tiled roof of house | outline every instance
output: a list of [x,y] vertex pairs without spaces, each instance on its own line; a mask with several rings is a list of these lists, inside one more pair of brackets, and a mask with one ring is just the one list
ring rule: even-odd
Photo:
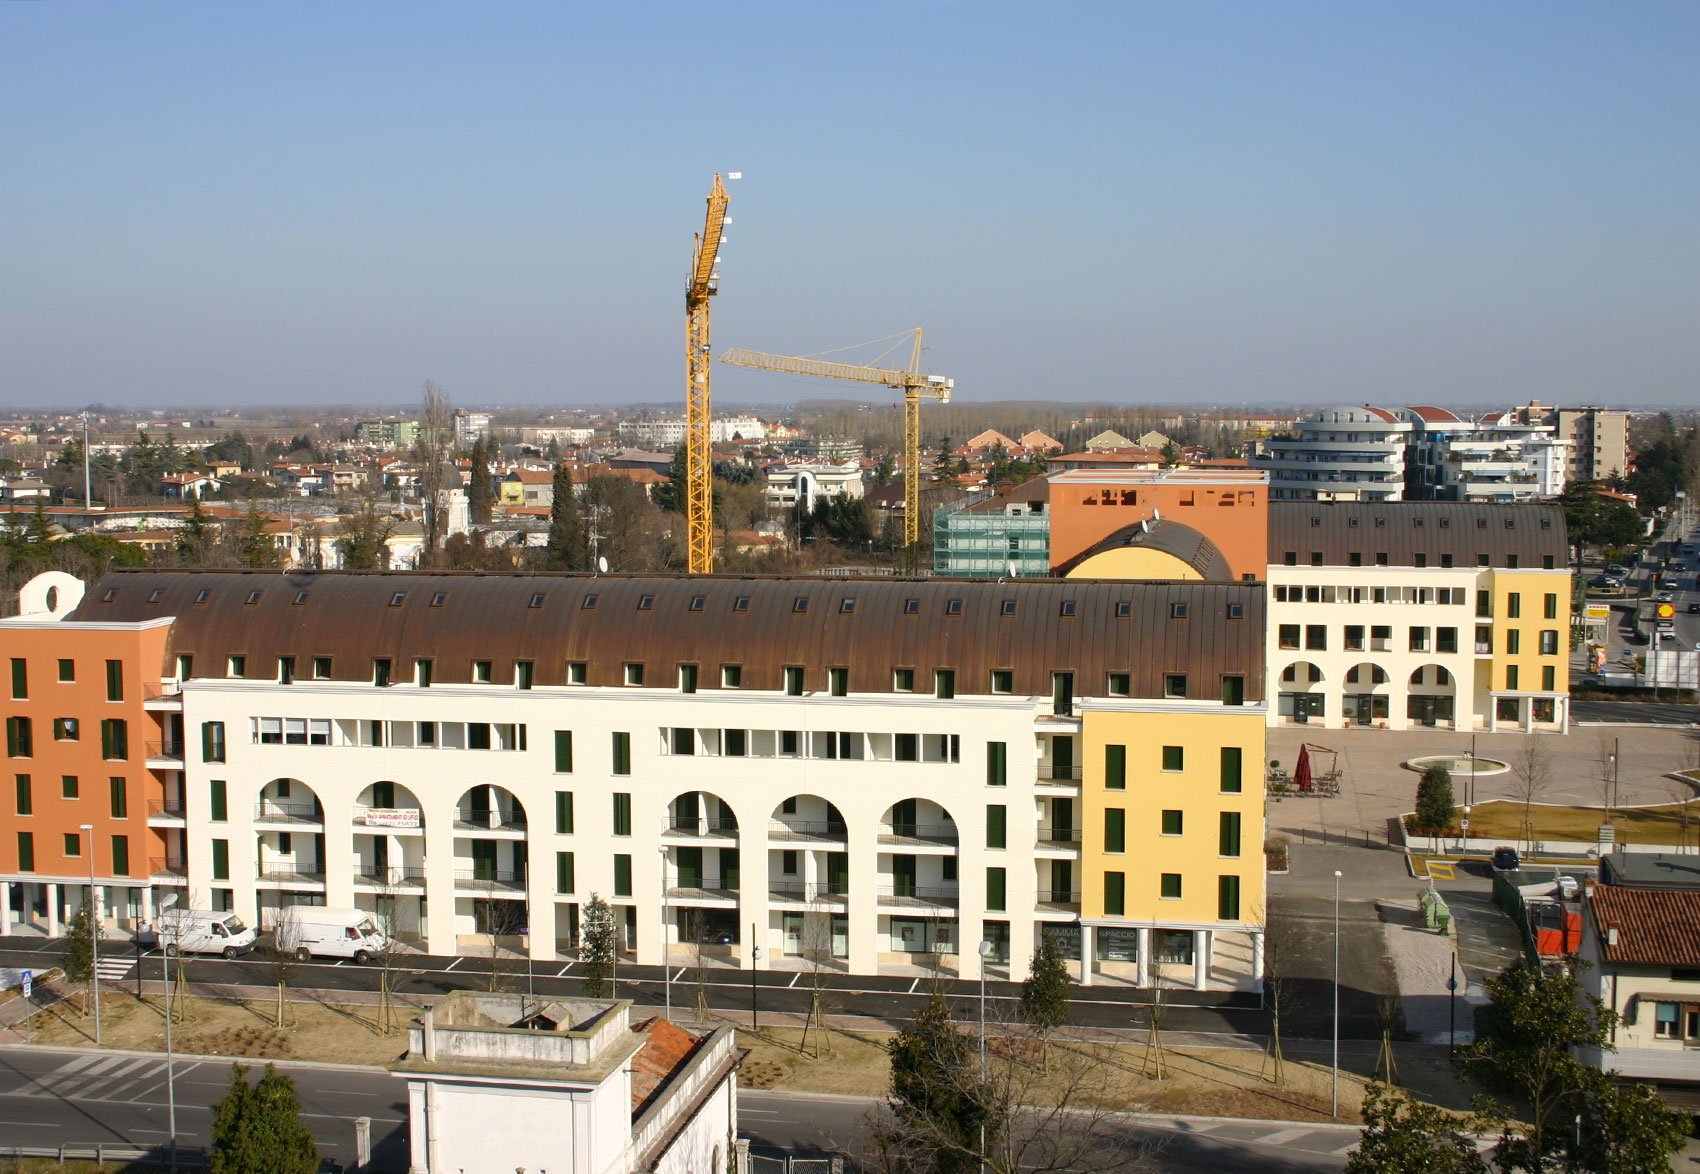
[[[1604,884],[1591,887],[1592,912],[1604,958],[1609,962],[1636,965],[1664,965],[1700,968],[1700,891],[1633,889]],[[1617,930],[1616,944],[1610,942],[1610,930]]]
[[663,1085],[668,1077],[680,1066],[700,1042],[697,1037],[657,1015],[638,1025],[635,1029],[648,1038],[632,1060],[632,1107],[635,1115]]

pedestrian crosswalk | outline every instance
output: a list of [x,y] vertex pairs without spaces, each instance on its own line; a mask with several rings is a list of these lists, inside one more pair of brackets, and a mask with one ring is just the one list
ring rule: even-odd
[[125,977],[131,970],[135,963],[135,959],[128,957],[101,958],[96,965],[96,971],[100,980],[109,983],[117,981]]
[[[37,1077],[28,1086],[11,1095],[83,1101],[130,1102],[149,1100],[160,1091],[164,1078],[163,1063],[156,1057],[115,1056],[102,1052],[71,1059],[53,1071]],[[179,1065],[179,1078],[187,1069]]]

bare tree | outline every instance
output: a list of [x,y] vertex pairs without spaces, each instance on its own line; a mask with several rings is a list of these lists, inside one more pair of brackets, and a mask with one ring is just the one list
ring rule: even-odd
[[513,947],[526,927],[526,902],[522,900],[491,899],[487,900],[486,932],[489,939],[490,970],[487,979],[487,989],[492,992],[511,990],[521,969],[529,965],[529,943],[521,941],[517,944],[526,951],[523,959]]
[[1669,779],[1666,784],[1666,792],[1672,804],[1676,805],[1679,835],[1677,849],[1680,854],[1689,851],[1690,835],[1690,828],[1694,813],[1690,806],[1695,800],[1693,784],[1677,779]]
[[403,950],[397,935],[397,919],[395,913],[400,872],[391,866],[378,878],[382,889],[377,901],[376,920],[383,937],[383,944],[371,953],[371,963],[378,971],[378,1032],[387,1035],[398,1029],[400,1024],[395,1005],[394,991]]
[[292,984],[298,962],[308,962],[310,953],[303,943],[298,923],[287,907],[280,910],[270,943],[262,947],[260,952],[262,963],[276,987],[275,1025],[279,1028],[285,1027],[288,1007],[288,990]]
[[1532,821],[1532,807],[1546,791],[1551,784],[1552,768],[1548,749],[1537,734],[1530,732],[1525,735],[1522,742],[1512,756],[1512,772],[1514,780],[1514,797],[1522,803],[1525,850],[1533,852],[1535,840]]
[[1607,735],[1601,734],[1596,737],[1594,748],[1595,776],[1602,789],[1601,807],[1608,821],[1611,817],[1613,793],[1613,783],[1616,777],[1615,739]]
[[810,1000],[799,1043],[799,1050],[814,1059],[832,1052],[830,1029],[825,1019],[822,994],[830,987],[832,948],[832,919],[829,913],[810,912],[804,915],[802,950],[807,968],[803,979],[808,985]]
[[1264,1067],[1276,1085],[1284,1084],[1283,1019],[1296,1014],[1303,1006],[1302,987],[1295,972],[1300,960],[1297,923],[1284,911],[1272,907],[1265,926],[1264,941],[1264,1005],[1270,1011],[1271,1026]]
[[427,380],[424,389],[421,420],[415,454],[420,465],[419,480],[424,510],[425,543],[419,563],[422,569],[434,566],[446,529],[446,499],[451,473],[448,460],[453,438],[453,408],[447,391],[433,381]]

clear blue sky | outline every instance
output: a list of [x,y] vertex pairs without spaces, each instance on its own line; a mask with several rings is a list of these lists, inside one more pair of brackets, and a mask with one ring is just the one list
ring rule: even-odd
[[[956,377],[959,398],[1143,402],[1700,402],[1700,3],[1672,3],[789,3],[133,4],[6,0],[0,13],[0,405],[416,401],[426,376],[445,384],[457,402],[606,403],[683,399],[683,278],[713,172],[737,169],[714,343],[805,354],[924,324],[931,369]],[[857,396],[856,387],[716,367],[716,402]]]

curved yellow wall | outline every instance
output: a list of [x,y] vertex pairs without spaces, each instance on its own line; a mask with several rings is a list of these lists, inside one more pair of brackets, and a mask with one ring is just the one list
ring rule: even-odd
[[1084,560],[1068,574],[1067,578],[1127,580],[1202,580],[1203,576],[1189,564],[1169,553],[1145,548],[1133,547],[1103,552]]

